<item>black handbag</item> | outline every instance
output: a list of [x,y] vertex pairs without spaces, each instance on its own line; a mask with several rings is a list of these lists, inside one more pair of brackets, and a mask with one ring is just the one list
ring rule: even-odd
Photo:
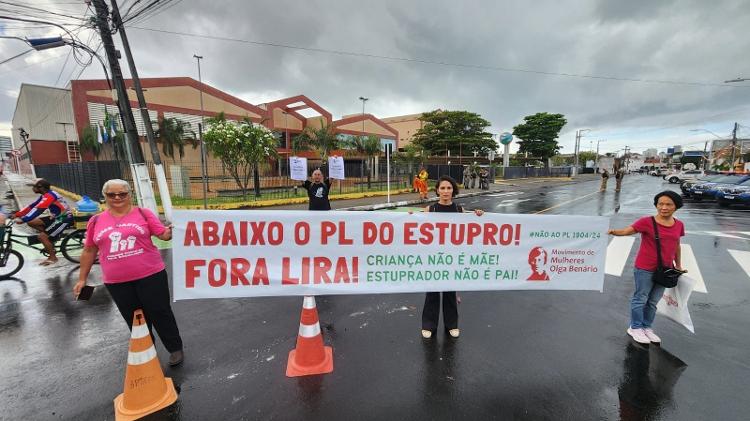
[[652,279],[653,282],[667,288],[672,288],[676,286],[680,276],[684,273],[676,269],[664,267],[662,260],[660,238],[658,227],[655,217],[651,217],[654,230],[654,237],[656,245],[657,257],[657,267]]

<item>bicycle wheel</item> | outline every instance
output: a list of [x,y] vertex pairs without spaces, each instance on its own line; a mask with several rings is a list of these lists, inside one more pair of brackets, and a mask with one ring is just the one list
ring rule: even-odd
[[[20,252],[10,249],[12,250],[8,250],[8,255],[4,265],[0,265],[0,280],[11,277],[15,274],[22,268],[24,264],[24,260],[23,256]],[[0,260],[0,264],[3,262]]]
[[60,249],[64,257],[68,260],[74,263],[80,263],[80,257],[84,249],[84,244],[86,233],[86,229],[79,229],[72,232],[64,237],[60,246]]

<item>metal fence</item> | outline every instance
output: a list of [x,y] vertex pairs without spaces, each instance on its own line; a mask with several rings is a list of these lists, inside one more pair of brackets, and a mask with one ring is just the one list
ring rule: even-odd
[[[262,164],[259,168],[259,181],[257,191],[252,172],[246,180],[245,175],[233,176],[230,170],[219,163],[207,163],[205,170],[205,191],[206,199],[209,204],[239,203],[251,201],[296,198],[303,198],[307,196],[306,191],[300,187],[303,181],[291,180],[288,160],[282,160],[278,163]],[[173,205],[203,205],[204,181],[200,162],[178,162],[172,163],[164,161],[164,165]],[[369,169],[362,161],[345,162],[345,180],[332,180],[331,194],[360,193],[374,191],[384,191],[388,188],[387,181],[387,166],[383,161]],[[390,187],[392,191],[411,187],[411,180],[417,168],[413,166],[391,164],[390,169]],[[318,163],[308,161],[308,176],[319,167]],[[151,179],[155,180],[154,164],[149,161],[148,166]],[[131,182],[130,171],[126,171],[124,178]],[[327,176],[327,169],[323,167],[324,176]]]
[[507,167],[503,169],[502,178],[507,179],[525,178],[534,177],[568,177],[572,175],[572,167],[552,167],[548,168],[526,167]]
[[117,161],[87,161],[87,162],[35,165],[35,170],[37,177],[46,179],[53,185],[80,195],[87,195],[92,199],[96,201],[102,199],[101,190],[103,185],[107,180],[115,178],[123,178],[123,166],[121,162]]
[[[290,179],[288,160],[281,160],[270,164],[264,164],[259,167],[259,182],[256,190],[253,174],[246,181],[243,176],[239,181],[220,163],[211,162],[206,165],[205,194],[209,204],[226,204],[252,201],[306,197],[306,191],[300,187],[303,182]],[[101,187],[108,179],[119,178],[132,182],[130,167],[119,161],[92,161],[88,162],[42,165],[36,165],[37,176],[47,179],[54,185],[81,195],[87,195],[94,200],[101,200]],[[204,180],[200,162],[165,161],[164,166],[173,204],[177,206],[202,205],[204,201]],[[345,180],[333,180],[331,194],[362,193],[387,190],[388,168],[382,160],[376,165],[367,166],[362,160],[348,160],[345,164]],[[551,168],[517,167],[500,168],[496,173],[494,167],[489,167],[491,183],[497,177],[508,179],[530,177],[565,177],[571,175],[571,168]],[[414,177],[419,170],[419,164],[391,163],[390,168],[390,190],[395,191],[401,189],[411,189]],[[430,180],[435,180],[445,174],[462,183],[465,165],[425,164]],[[308,176],[319,167],[319,162],[308,160]],[[152,181],[156,179],[153,162],[147,164]],[[158,200],[158,189],[153,185]],[[321,170],[327,175],[325,166]]]

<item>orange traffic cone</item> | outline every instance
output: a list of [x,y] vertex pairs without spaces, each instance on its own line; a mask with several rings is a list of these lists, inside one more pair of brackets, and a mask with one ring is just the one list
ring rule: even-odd
[[332,348],[328,346],[324,346],[314,297],[310,296],[305,296],[304,298],[296,349],[290,351],[286,373],[287,377],[293,377],[329,373],[333,371],[333,365]]
[[160,365],[142,310],[138,309],[134,313],[124,386],[124,392],[114,399],[115,417],[117,421],[135,420],[169,406],[177,400],[177,394],[171,378],[165,378]]

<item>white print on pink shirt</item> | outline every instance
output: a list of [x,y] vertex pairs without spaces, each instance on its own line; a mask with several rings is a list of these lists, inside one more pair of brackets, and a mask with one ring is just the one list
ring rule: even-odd
[[114,228],[124,228],[128,227],[136,229],[140,234],[145,234],[145,230],[140,225],[132,223],[127,223],[123,224],[118,224],[113,227],[108,227],[96,234],[96,241],[99,241],[104,234],[109,232],[108,237],[110,241],[109,255],[105,258],[111,261],[143,254],[145,250],[142,248],[135,249],[137,239],[133,234],[123,239],[121,231],[115,231]]

